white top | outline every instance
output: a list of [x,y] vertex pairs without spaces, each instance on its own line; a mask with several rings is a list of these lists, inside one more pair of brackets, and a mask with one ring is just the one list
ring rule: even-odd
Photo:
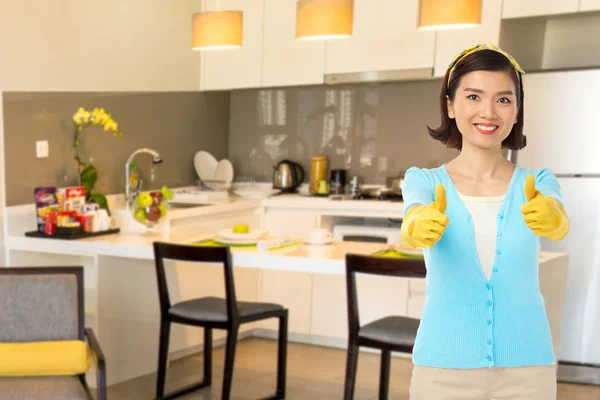
[[461,199],[470,213],[473,221],[476,248],[481,267],[487,279],[490,279],[495,260],[496,252],[496,244],[497,216],[502,205],[505,195],[494,197],[476,197],[464,195],[459,193]]

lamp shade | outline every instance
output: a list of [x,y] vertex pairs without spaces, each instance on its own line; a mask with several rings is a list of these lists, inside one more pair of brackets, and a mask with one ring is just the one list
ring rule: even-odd
[[427,29],[432,30],[455,29],[479,26],[481,22],[482,0],[419,0],[419,5],[418,28],[425,30]]
[[243,43],[243,11],[215,11],[213,12],[201,12],[192,15],[192,50],[198,50],[237,48],[241,47]]
[[347,38],[351,36],[353,31],[353,22],[354,0],[299,0],[297,3],[296,28],[296,38],[301,40],[322,39]]

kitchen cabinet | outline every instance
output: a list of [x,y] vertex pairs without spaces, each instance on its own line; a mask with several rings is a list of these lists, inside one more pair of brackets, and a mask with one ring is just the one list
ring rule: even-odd
[[444,77],[447,67],[457,55],[465,49],[472,46],[485,43],[499,45],[502,8],[502,2],[499,0],[483,0],[482,13],[482,23],[478,27],[455,30],[439,31],[437,34],[434,77]]
[[238,89],[245,88],[256,88],[261,86],[262,72],[263,17],[264,0],[204,0],[202,4],[202,11],[215,11],[219,5],[219,10],[243,10],[243,44],[242,48],[221,50],[203,51],[199,52],[201,58],[200,65],[200,87],[201,91]]
[[[333,338],[347,339],[348,335],[347,301],[346,280],[345,276],[313,274],[311,321],[311,335]],[[410,280],[404,279],[356,274],[360,324],[362,325],[387,316],[406,316]]]
[[[289,332],[299,334],[309,334],[311,320],[310,316],[311,304],[312,275],[308,273],[300,272],[276,270],[263,270],[261,280],[261,302],[280,304],[289,310]],[[258,323],[262,329],[278,330],[278,319],[269,319]]]
[[318,212],[299,210],[290,210],[267,208],[265,211],[265,220],[264,225],[266,230],[273,236],[290,236],[304,238],[308,237],[310,230],[317,227],[318,221]]
[[353,36],[347,39],[331,40],[327,42],[327,47],[325,69],[326,74],[372,71],[425,68],[432,68],[434,60],[435,33],[431,31],[418,31],[416,27],[418,2],[413,0],[355,0]]
[[[570,13],[577,12],[579,7],[579,0],[504,0],[503,5],[502,18],[507,19],[512,18],[529,17],[547,15]],[[599,2],[595,0],[597,4]]]
[[583,12],[584,11],[591,11],[600,10],[600,0],[580,0],[579,11]]
[[296,10],[297,0],[264,0],[264,27],[262,73],[262,87],[278,86],[322,84],[324,79],[325,41],[318,40],[314,41],[299,41],[295,39],[296,27]]

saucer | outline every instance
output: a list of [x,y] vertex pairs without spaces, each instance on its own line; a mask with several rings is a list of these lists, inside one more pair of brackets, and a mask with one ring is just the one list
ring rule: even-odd
[[331,239],[323,241],[314,241],[310,239],[306,239],[305,238],[304,243],[311,245],[328,245],[333,243],[333,239]]

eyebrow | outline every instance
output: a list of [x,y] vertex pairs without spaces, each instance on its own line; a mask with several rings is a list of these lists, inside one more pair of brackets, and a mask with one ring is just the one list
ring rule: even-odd
[[[483,90],[474,88],[465,88],[464,91],[469,91],[477,93],[486,93]],[[514,95],[514,92],[512,91],[500,91],[502,92],[497,92],[496,95]]]

